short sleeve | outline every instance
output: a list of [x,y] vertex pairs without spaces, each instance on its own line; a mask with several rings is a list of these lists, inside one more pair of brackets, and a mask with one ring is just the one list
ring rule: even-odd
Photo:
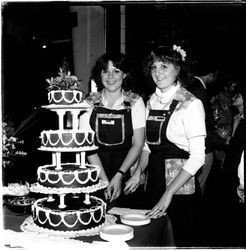
[[187,138],[189,139],[190,138],[198,136],[206,136],[205,116],[205,113],[204,108],[202,103],[199,99],[195,99],[197,100],[192,101],[185,111],[184,110],[183,122]]
[[136,129],[145,127],[145,106],[142,98],[140,97],[133,106],[132,109],[132,121],[133,129]]
[[90,131],[92,130],[90,124],[90,118],[92,111],[92,109],[89,110],[85,112],[81,114],[83,115],[80,115],[79,122],[79,129],[85,131]]

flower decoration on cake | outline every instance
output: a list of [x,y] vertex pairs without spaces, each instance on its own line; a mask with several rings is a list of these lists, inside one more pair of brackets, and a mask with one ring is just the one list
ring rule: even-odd
[[185,51],[180,47],[182,46],[178,46],[174,44],[173,46],[173,50],[178,52],[181,56],[182,57],[182,61],[185,61],[186,55],[186,51]]
[[50,85],[47,87],[48,91],[57,90],[80,90],[82,83],[75,75],[71,75],[71,71],[69,70],[68,63],[67,63],[64,58],[63,66],[59,68],[60,72],[59,70],[58,76],[54,77],[49,78],[51,79],[46,79],[46,82]]
[[66,71],[62,68],[60,68],[59,76],[55,77],[51,77],[50,79],[46,79],[46,80],[49,84],[48,88],[48,91],[55,90],[79,90],[81,86],[81,83],[76,76],[73,75],[72,76],[70,71]]
[[21,150],[21,145],[25,144],[24,143],[24,141],[14,136],[13,135],[13,127],[9,126],[7,123],[3,122],[2,127],[3,125],[2,132],[2,161],[3,167],[13,167],[20,157],[22,157],[26,156],[27,153]]

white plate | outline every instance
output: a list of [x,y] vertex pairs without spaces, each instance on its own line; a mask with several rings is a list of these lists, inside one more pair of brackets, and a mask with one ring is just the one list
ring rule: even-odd
[[125,224],[136,226],[145,225],[150,223],[150,218],[147,216],[143,214],[138,214],[132,213],[134,214],[126,214],[121,216],[121,222]]
[[101,226],[100,233],[99,233],[101,238],[107,241],[126,241],[132,239],[134,236],[133,228],[132,227],[120,224],[115,224],[113,225],[106,225],[102,227]]

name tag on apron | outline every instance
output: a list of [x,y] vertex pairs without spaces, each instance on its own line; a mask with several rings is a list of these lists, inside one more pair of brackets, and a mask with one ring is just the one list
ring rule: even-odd
[[113,120],[102,120],[101,123],[103,124],[110,125],[114,125],[115,123],[115,121]]

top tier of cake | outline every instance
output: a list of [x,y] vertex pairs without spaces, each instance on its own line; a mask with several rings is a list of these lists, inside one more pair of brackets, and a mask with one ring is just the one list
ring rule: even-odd
[[86,109],[83,105],[77,106],[75,105],[82,104],[82,92],[75,90],[56,90],[48,92],[48,97],[51,104],[44,107],[56,112],[58,117],[58,130],[42,131],[40,136],[41,140],[41,150],[54,151],[71,151],[75,152],[93,150],[97,148],[94,144],[94,131],[83,131],[79,129],[79,118],[80,112]]
[[48,93],[48,98],[49,104],[64,105],[69,105],[82,103],[83,92],[76,90],[54,90],[49,92]]
[[81,82],[76,76],[72,75],[68,68],[66,63],[64,63],[64,65],[59,69],[58,76],[54,77],[49,78],[51,79],[46,79],[46,82],[50,85],[47,87],[48,91],[48,98],[49,104],[62,105],[69,105],[82,103],[82,99],[83,93],[81,90],[82,83]]

